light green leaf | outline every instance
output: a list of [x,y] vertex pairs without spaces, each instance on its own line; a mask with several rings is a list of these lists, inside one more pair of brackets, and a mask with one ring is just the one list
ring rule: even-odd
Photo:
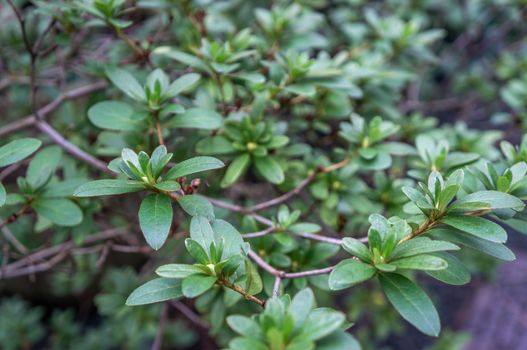
[[507,238],[507,232],[499,225],[486,219],[479,217],[456,215],[451,214],[442,218],[441,222],[455,228],[475,236],[479,238],[491,241],[491,242],[502,243],[506,242]]
[[23,159],[27,157],[37,150],[41,146],[41,141],[37,139],[31,138],[22,138],[10,142],[0,147],[0,167],[4,167],[10,165]]
[[311,289],[305,288],[298,292],[293,298],[288,308],[288,312],[292,317],[294,321],[295,329],[300,329],[304,323],[312,309],[315,301],[313,293]]
[[255,157],[254,162],[256,168],[263,177],[270,182],[274,184],[281,184],[284,180],[284,174],[282,169],[278,162],[273,158],[268,156],[266,157]]
[[214,240],[214,233],[211,225],[206,217],[200,215],[192,217],[190,225],[190,237],[197,242],[207,251]]
[[246,171],[250,163],[250,158],[249,154],[245,153],[236,157],[229,165],[223,178],[221,182],[221,187],[225,188],[230,186],[236,182]]
[[32,208],[36,211],[39,216],[41,216],[55,224],[61,226],[74,226],[79,224],[83,218],[83,214],[79,207],[73,202],[67,199],[38,198],[31,203]]
[[33,189],[38,189],[45,185],[54,173],[60,161],[62,154],[62,149],[58,146],[51,146],[45,148],[37,153],[33,158],[29,164],[27,172],[26,179]]
[[207,253],[200,243],[188,237],[185,241],[185,246],[189,254],[198,262],[205,265],[209,263],[209,257]]
[[89,120],[96,126],[103,129],[122,131],[129,131],[138,130],[138,127],[141,126],[141,121],[144,119],[142,114],[134,114],[133,108],[127,103],[115,101],[102,101],[92,106],[87,112]]
[[216,242],[218,242],[222,239],[224,240],[225,244],[222,258],[225,259],[230,257],[241,253],[244,254],[248,254],[248,249],[247,245],[243,240],[240,234],[236,228],[226,221],[217,219],[212,221],[212,226]]
[[137,192],[145,189],[145,186],[142,182],[125,180],[113,179],[109,179],[107,180],[97,180],[86,183],[78,187],[75,191],[73,195],[79,197],[88,197],[108,195],[114,195],[135,192]]
[[474,202],[475,203],[486,203],[488,206],[477,208],[472,208],[472,210],[481,209],[504,209],[511,208],[517,210],[521,210],[525,205],[523,201],[509,194],[501,192],[495,191],[481,191],[479,192],[471,193],[453,203],[451,207],[452,210],[462,206],[462,205]]
[[240,315],[233,315],[226,318],[227,323],[233,331],[243,336],[252,337],[258,337],[261,333],[260,327],[258,323],[252,318]]
[[341,290],[367,280],[373,277],[377,271],[376,268],[371,265],[352,259],[347,259],[338,263],[330,274],[328,283],[331,290]]
[[188,298],[193,298],[198,296],[204,293],[208,290],[214,285],[217,280],[216,276],[208,276],[200,274],[195,274],[197,275],[192,275],[184,279],[182,285],[182,290],[184,295]]
[[399,269],[408,269],[423,270],[434,271],[446,269],[448,265],[446,261],[438,257],[431,255],[422,254],[398,259],[389,263],[395,266]]
[[357,257],[366,262],[371,262],[371,254],[367,246],[358,240],[354,238],[349,237],[345,237],[342,242],[342,247],[349,253]]
[[182,76],[175,80],[170,86],[166,94],[165,98],[172,98],[178,95],[183,92],[187,91],[193,88],[200,79],[200,75],[195,73],[190,73]]
[[1,207],[5,204],[7,196],[6,190],[2,183],[0,181],[0,207]]
[[255,268],[253,264],[247,259],[245,262],[245,268],[246,278],[245,289],[249,294],[254,295],[260,293],[263,289],[263,284],[262,279],[259,273],[257,268]]
[[224,167],[224,163],[216,158],[212,157],[204,156],[197,157],[191,158],[176,164],[167,174],[166,177],[168,179],[174,179],[196,173],[211,170],[220,168]]
[[220,114],[213,110],[204,108],[192,108],[187,110],[181,114],[176,115],[164,126],[171,128],[192,128],[210,130],[217,129],[222,126],[222,118]]
[[217,136],[209,137],[199,141],[196,146],[196,151],[201,154],[226,154],[233,153],[237,150],[232,146],[232,142],[223,136],[219,135]]
[[341,313],[329,308],[318,308],[311,311],[302,328],[302,336],[307,340],[316,340],[324,337],[339,328],[345,322],[345,316]]
[[428,296],[421,288],[404,276],[393,273],[388,274],[381,274],[379,277],[384,292],[390,302],[402,317],[422,332],[431,336],[438,336],[441,328],[438,314],[431,300]]
[[249,350],[247,349],[254,350],[269,350],[269,349],[266,345],[259,341],[255,339],[251,338],[242,338],[238,337],[231,340],[229,344],[229,350]]
[[178,278],[182,279],[194,274],[203,274],[203,271],[199,268],[193,265],[185,264],[167,264],[161,266],[156,269],[156,274],[162,277],[169,278]]
[[344,350],[342,349],[351,350],[361,350],[360,344],[351,334],[344,332],[335,332],[327,337],[318,342],[317,341],[317,346],[316,350]]
[[139,224],[147,242],[153,249],[158,250],[165,242],[168,236],[172,222],[173,212],[170,198],[163,194],[156,193],[158,194],[151,194],[144,198],[139,209]]
[[143,89],[137,81],[130,73],[123,69],[114,67],[114,68],[106,68],[106,74],[113,84],[130,97],[135,100],[140,101],[146,101],[146,97]]
[[450,250],[459,250],[460,248],[456,245],[450,242],[433,240],[427,237],[417,237],[406,241],[396,246],[396,247],[390,256],[390,260],[422,254]]
[[177,199],[177,202],[186,213],[192,216],[199,216],[197,215],[203,216],[209,219],[213,219],[215,217],[212,205],[208,200],[201,196],[197,195],[185,195]]
[[126,305],[131,306],[142,305],[154,303],[169,300],[174,300],[182,297],[181,280],[170,278],[157,278],[146,283],[134,290],[126,300]]

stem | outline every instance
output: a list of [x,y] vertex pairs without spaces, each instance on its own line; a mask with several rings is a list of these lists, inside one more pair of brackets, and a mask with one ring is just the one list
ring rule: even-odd
[[162,130],[159,120],[156,120],[156,129],[158,141],[160,145],[164,145],[164,141],[163,137]]
[[258,298],[250,294],[242,288],[239,286],[235,284],[224,278],[221,278],[217,280],[219,284],[224,286],[242,295],[245,299],[253,302],[263,307],[265,306],[265,301]]

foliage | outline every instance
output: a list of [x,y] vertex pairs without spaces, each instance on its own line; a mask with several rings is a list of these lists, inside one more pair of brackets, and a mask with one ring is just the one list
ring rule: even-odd
[[[1,101],[6,107],[0,130],[0,226],[3,235],[0,278],[6,281],[6,295],[16,294],[22,281],[28,301],[16,296],[0,302],[0,342],[7,349],[39,347],[93,349],[191,348],[322,350],[379,348],[392,333],[412,332],[408,325],[433,338],[441,335],[441,321],[427,277],[447,285],[464,285],[492,270],[483,256],[510,262],[516,255],[507,245],[509,227],[527,234],[527,134],[527,79],[525,75],[527,46],[522,1],[415,2],[407,1],[172,1],[78,0],[42,1],[10,0],[1,9],[0,39],[7,44],[0,54]],[[454,334],[427,345],[458,347],[466,341],[464,334]],[[54,297],[67,301],[64,310],[57,308]],[[41,304],[49,300],[53,312],[45,313]]]

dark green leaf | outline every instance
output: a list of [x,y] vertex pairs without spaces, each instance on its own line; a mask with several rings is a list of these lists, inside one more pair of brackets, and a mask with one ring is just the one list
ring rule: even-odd
[[250,158],[249,154],[244,153],[244,154],[237,156],[229,165],[223,178],[221,182],[221,187],[225,188],[230,186],[236,182],[245,172],[250,162]]
[[507,238],[506,232],[502,227],[495,223],[486,219],[479,217],[456,215],[451,214],[444,217],[441,221],[443,223],[460,230],[473,235],[479,238],[491,241],[491,242],[502,243],[506,242]]
[[158,194],[151,194],[144,198],[139,209],[139,224],[147,242],[153,249],[158,250],[165,242],[168,236],[172,222],[173,212],[170,198],[163,194],[156,193]]
[[117,87],[133,99],[139,101],[145,101],[146,99],[144,91],[140,84],[137,81],[130,73],[122,69],[118,68],[107,68],[106,73],[108,77],[116,87]]
[[379,278],[384,291],[387,297],[390,302],[403,318],[409,322],[422,332],[431,336],[438,336],[441,328],[438,314],[431,300],[422,289],[407,278],[399,274],[391,273],[389,274],[381,274]]
[[302,328],[302,336],[307,340],[316,340],[324,337],[339,328],[345,322],[345,316],[340,312],[338,312],[329,308],[319,308],[311,311],[306,320]]
[[435,252],[449,250],[459,250],[460,248],[454,244],[444,241],[440,241],[432,240],[426,237],[416,237],[400,244],[395,248],[390,257],[390,260],[422,254]]
[[284,174],[282,169],[279,164],[274,158],[268,156],[266,157],[255,157],[254,162],[256,168],[263,177],[270,182],[274,184],[281,184],[284,180]]
[[59,146],[50,146],[38,152],[33,158],[28,167],[26,179],[33,189],[38,189],[47,183],[48,181],[54,173],[60,161],[63,152]]
[[445,269],[437,271],[427,271],[427,274],[436,279],[445,283],[455,285],[463,285],[470,282],[471,278],[470,273],[456,257],[450,254],[446,253],[439,253],[438,256],[445,260],[448,264],[448,267]]

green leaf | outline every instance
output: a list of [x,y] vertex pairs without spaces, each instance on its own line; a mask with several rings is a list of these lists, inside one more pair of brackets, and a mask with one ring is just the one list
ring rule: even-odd
[[7,196],[6,190],[2,183],[0,181],[0,207],[1,207],[5,204]]
[[147,242],[153,249],[158,250],[165,242],[168,236],[172,222],[173,214],[172,206],[170,198],[163,194],[156,193],[158,194],[151,194],[144,198],[140,206],[139,213],[139,224]]
[[295,295],[290,304],[288,308],[288,312],[292,317],[294,321],[295,329],[300,329],[304,323],[312,309],[315,301],[313,293],[311,289],[305,288],[300,291]]
[[4,167],[10,165],[23,159],[27,157],[36,151],[41,145],[41,141],[37,139],[31,138],[24,138],[12,141],[7,144],[0,147],[0,167]]
[[438,314],[431,300],[428,296],[421,288],[404,276],[393,273],[388,274],[381,274],[379,277],[384,292],[390,302],[402,317],[422,332],[431,336],[438,336],[441,328]]
[[260,293],[263,289],[263,284],[262,279],[259,273],[257,268],[255,268],[253,264],[247,259],[245,261],[245,268],[246,278],[245,289],[249,294],[254,295]]
[[240,315],[233,315],[226,318],[227,323],[233,331],[243,336],[249,337],[253,337],[255,338],[261,335],[260,325],[252,318]]
[[471,278],[469,271],[465,268],[463,264],[454,256],[450,254],[446,253],[439,253],[438,257],[440,257],[448,263],[448,267],[445,269],[437,271],[427,271],[426,273],[432,277],[438,280],[448,284],[455,285],[463,285],[470,282]]
[[212,130],[217,129],[221,127],[223,122],[221,115],[215,111],[210,109],[202,108],[191,108],[180,114],[174,116],[166,125],[166,127],[173,128],[194,128],[199,129]]
[[190,73],[182,76],[175,80],[170,86],[165,96],[167,98],[172,98],[178,95],[183,92],[187,91],[193,88],[200,79],[200,75],[195,73]]
[[177,190],[181,189],[181,185],[178,182],[174,181],[168,180],[167,181],[163,181],[156,184],[155,187],[156,188],[162,191],[166,191],[170,192],[179,191]]
[[498,243],[504,243],[507,239],[507,232],[499,225],[486,219],[479,217],[456,215],[451,214],[442,218],[441,222],[455,228],[475,236],[479,238]]
[[198,296],[204,293],[208,290],[214,285],[217,280],[216,276],[209,276],[198,274],[196,275],[192,275],[184,279],[182,285],[182,290],[184,295],[188,298],[193,298]]
[[162,277],[169,278],[178,278],[182,279],[194,274],[203,274],[203,271],[199,268],[193,265],[185,264],[167,264],[161,266],[156,269],[156,274]]
[[135,100],[140,101],[146,101],[146,97],[143,89],[134,77],[128,72],[122,69],[114,67],[116,68],[106,68],[106,74],[113,84],[130,97]]
[[129,105],[123,102],[113,101],[102,101],[92,106],[87,112],[89,120],[96,126],[103,129],[122,131],[130,131],[137,130],[140,125],[143,118],[142,114],[134,114],[133,108]]
[[433,255],[428,255],[425,254],[421,255],[417,255],[398,259],[389,263],[395,266],[399,269],[407,269],[424,270],[433,271],[446,269],[448,265],[446,261]]
[[177,164],[167,173],[166,178],[169,179],[174,179],[196,173],[211,170],[220,168],[224,167],[224,163],[216,158],[204,156],[201,156],[188,159]]
[[352,259],[347,259],[338,263],[330,274],[328,283],[331,290],[341,290],[372,278],[376,272],[376,268],[371,265]]
[[302,336],[307,340],[316,340],[324,337],[339,328],[345,322],[345,316],[341,313],[329,308],[318,308],[311,311],[302,328]]
[[190,225],[190,237],[197,242],[207,251],[214,240],[214,233],[211,225],[206,217],[200,215],[192,217]]
[[217,136],[210,137],[200,140],[196,145],[196,151],[201,154],[227,154],[236,152],[236,149],[232,145],[231,141],[223,136],[219,135]]
[[456,245],[449,242],[443,241],[432,240],[427,237],[417,237],[406,241],[396,246],[396,247],[390,256],[390,260],[422,254],[450,250],[459,250],[460,248]]
[[83,214],[79,207],[73,202],[67,199],[38,198],[31,203],[32,208],[37,212],[37,214],[57,225],[62,226],[74,226],[79,224],[83,218]]
[[284,180],[284,174],[282,169],[279,164],[274,158],[268,156],[266,157],[255,157],[254,162],[256,168],[263,177],[270,182],[274,184],[281,184]]
[[126,300],[126,305],[130,306],[143,305],[164,301],[178,299],[183,296],[181,288],[182,280],[169,278],[157,278],[146,283],[134,290]]
[[207,253],[203,247],[202,248],[201,244],[194,240],[189,238],[188,237],[185,241],[185,246],[189,254],[198,262],[205,265],[209,263],[209,257]]
[[60,161],[62,154],[62,149],[58,146],[50,146],[38,152],[33,158],[29,164],[27,172],[26,178],[32,189],[38,189],[45,185],[54,173]]
[[317,341],[317,346],[316,350],[344,350],[342,349],[351,350],[361,350],[360,344],[353,336],[348,333],[342,332],[335,332],[327,337],[318,342]]
[[225,244],[222,258],[225,259],[238,254],[248,254],[248,244],[244,242],[240,234],[236,228],[226,221],[217,219],[212,221],[212,226],[216,242],[218,242],[222,239],[224,240]]
[[452,242],[456,244],[460,244],[485,253],[494,257],[507,261],[511,261],[515,260],[515,256],[513,252],[504,245],[479,238],[471,234],[465,233],[465,232],[453,229],[435,229],[429,232],[434,237],[444,239]]
[[137,192],[145,189],[145,186],[142,182],[125,180],[113,179],[106,180],[97,180],[86,183],[78,187],[75,191],[73,195],[77,197],[88,197],[108,195],[113,195],[129,193],[133,192]]
[[349,237],[345,237],[342,242],[342,246],[346,251],[362,260],[366,262],[371,262],[371,253],[366,245],[354,238]]
[[245,153],[238,156],[232,161],[228,167],[224,176],[221,182],[221,187],[225,188],[230,186],[236,182],[240,178],[247,169],[250,163],[250,158],[249,154]]
[[208,200],[201,196],[197,195],[185,195],[177,199],[177,202],[186,213],[192,216],[203,216],[209,219],[213,219],[215,217],[212,205]]
[[486,203],[487,205],[483,207],[479,206],[478,208],[471,208],[471,210],[482,209],[502,209],[511,208],[517,210],[521,210],[525,205],[523,201],[509,194],[501,192],[495,191],[482,191],[478,192],[472,193],[458,200],[452,204],[451,209],[452,211],[458,207],[462,207],[463,204],[474,203]]
[[249,350],[247,349],[254,350],[269,350],[269,349],[266,345],[259,341],[255,339],[251,338],[242,338],[238,337],[231,340],[229,344],[229,350]]

